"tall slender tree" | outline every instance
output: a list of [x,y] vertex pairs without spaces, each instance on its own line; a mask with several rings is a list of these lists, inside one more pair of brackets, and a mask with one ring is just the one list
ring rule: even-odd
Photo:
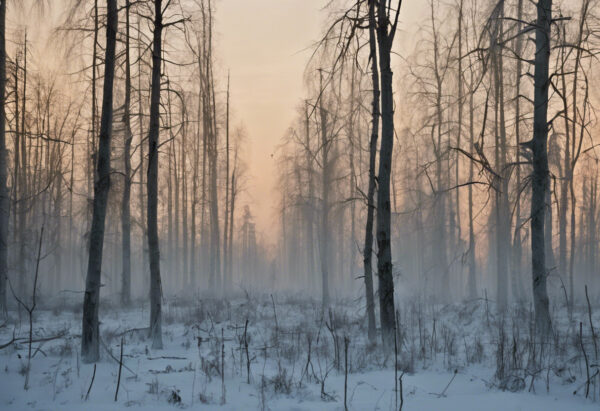
[[98,316],[105,224],[108,196],[110,185],[110,163],[113,109],[113,89],[115,62],[116,35],[118,23],[117,0],[107,0],[107,15],[105,61],[105,65],[101,122],[97,163],[97,172],[94,185],[94,195],[92,221],[90,236],[88,265],[83,310],[82,333],[82,359],[86,362],[96,362],[99,358],[99,321]]
[[549,308],[549,300],[546,286],[548,273],[546,268],[545,245],[545,232],[546,194],[549,189],[549,177],[547,143],[548,137],[548,109],[550,81],[549,76],[549,64],[551,45],[552,0],[539,0],[536,6],[537,10],[537,20],[535,32],[535,42],[536,46],[535,55],[534,84],[534,105],[533,138],[529,144],[532,152],[533,171],[531,181],[532,190],[531,205],[531,245],[533,298],[534,302],[536,328],[538,333],[545,335],[551,331],[551,322]]
[[6,308],[6,289],[8,270],[8,236],[9,214],[9,194],[7,185],[8,177],[8,159],[6,141],[6,55],[6,0],[0,1],[0,310],[4,311]]
[[148,147],[147,198],[147,231],[150,261],[150,337],[152,341],[152,348],[161,350],[163,346],[162,337],[162,292],[160,268],[160,257],[158,227],[158,153],[160,123],[160,105],[161,83],[163,14],[162,0],[154,0],[154,22],[152,66],[150,114],[150,122],[148,136]]
[[390,181],[392,169],[392,159],[394,135],[393,73],[391,67],[391,59],[392,49],[402,2],[399,0],[395,11],[389,6],[387,1],[377,0],[377,39],[379,55],[379,69],[381,77],[381,118],[382,124],[378,179],[377,212],[378,275],[379,285],[380,315],[383,345],[389,349],[393,346],[395,326],[394,288],[391,245],[391,218]]
[[379,131],[379,120],[380,116],[379,109],[380,92],[379,85],[379,77],[377,52],[375,0],[369,0],[369,42],[371,66],[372,85],[373,89],[372,96],[371,127],[371,133],[369,145],[369,167],[367,201],[367,212],[365,234],[365,241],[363,251],[363,259],[367,317],[368,321],[368,334],[369,340],[373,342],[376,336],[375,314],[372,269],[373,243],[373,225],[375,209],[375,205],[374,201],[375,195],[376,177],[375,173],[377,150],[377,143]]
[[123,118],[125,126],[125,138],[123,155],[124,167],[124,183],[121,206],[121,223],[122,245],[122,275],[121,302],[126,306],[130,304],[131,300],[131,207],[130,203],[132,179],[131,172],[131,154],[130,154],[133,135],[131,128],[131,80],[130,47],[130,0],[126,0],[126,4],[125,11],[126,15],[125,44],[125,97]]

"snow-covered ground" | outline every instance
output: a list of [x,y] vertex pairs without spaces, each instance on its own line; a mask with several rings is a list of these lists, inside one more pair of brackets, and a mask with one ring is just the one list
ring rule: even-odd
[[[133,409],[170,410],[174,408],[228,410],[260,409],[283,410],[344,410],[345,336],[348,344],[347,407],[354,410],[397,410],[403,397],[403,410],[598,410],[598,385],[590,387],[589,399],[585,399],[586,367],[580,348],[579,321],[583,321],[583,339],[590,361],[590,373],[594,374],[594,347],[584,306],[571,323],[555,312],[556,339],[545,349],[536,349],[530,338],[528,313],[514,309],[505,315],[503,333],[500,319],[493,314],[493,308],[483,300],[444,307],[413,303],[404,306],[401,312],[397,371],[394,367],[394,350],[387,356],[367,343],[362,305],[353,301],[337,304],[323,316],[318,303],[297,299],[268,297],[259,300],[238,299],[228,303],[207,300],[183,303],[171,301],[164,306],[163,332],[164,350],[151,350],[144,328],[148,321],[148,307],[139,306],[126,310],[105,307],[101,308],[102,360],[95,366],[79,362],[81,314],[76,303],[34,313],[34,341],[66,333],[63,337],[33,343],[29,388],[24,389],[28,349],[28,318],[24,312],[19,323],[17,312],[10,312],[10,319],[0,329],[0,345],[10,341],[14,334],[18,341],[0,351],[0,409],[69,410],[102,410]],[[117,401],[115,395],[118,379],[121,338],[123,343],[123,365]],[[395,373],[402,381],[402,396],[395,384]],[[498,377],[499,366],[504,369],[503,377]],[[246,370],[250,359],[250,377]]]

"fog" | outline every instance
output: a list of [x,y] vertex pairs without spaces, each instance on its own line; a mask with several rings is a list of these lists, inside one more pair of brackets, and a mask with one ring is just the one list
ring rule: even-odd
[[[0,403],[18,409],[25,407],[28,390],[42,408],[81,408],[86,403],[98,407],[193,407],[195,403],[224,409],[349,409],[353,408],[468,409],[474,396],[486,395],[497,409],[518,409],[521,394],[531,409],[546,409],[551,395],[565,408],[597,406],[600,390],[597,356],[599,230],[596,66],[600,9],[596,0],[483,1],[271,0],[32,0],[0,4],[0,201],[0,352],[10,389],[0,389]],[[116,390],[113,403],[99,395],[89,400],[98,366],[97,390]],[[75,369],[91,384],[74,388]],[[457,393],[469,392],[462,400],[446,392],[454,382]]]

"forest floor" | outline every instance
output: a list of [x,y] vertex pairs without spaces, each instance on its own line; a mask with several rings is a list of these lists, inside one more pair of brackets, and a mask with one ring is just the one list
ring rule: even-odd
[[[81,319],[80,305],[63,303],[53,309],[34,311],[32,355],[28,389],[24,389],[27,371],[29,327],[27,313],[11,311],[7,322],[0,324],[0,347],[15,338],[15,342],[0,350],[0,409],[69,410],[110,410],[123,409],[170,410],[175,408],[229,410],[259,409],[282,410],[343,410],[347,368],[346,401],[349,410],[394,410],[403,405],[403,410],[598,410],[600,398],[600,377],[595,377],[585,398],[587,371],[592,375],[598,370],[595,349],[586,306],[576,311],[570,322],[558,307],[554,312],[555,339],[547,345],[535,344],[530,337],[530,315],[525,308],[514,307],[501,318],[494,316],[490,301],[478,300],[458,305],[405,304],[399,316],[397,367],[394,367],[394,348],[387,355],[367,342],[363,306],[355,301],[338,302],[323,316],[317,302],[300,299],[267,296],[260,299],[239,299],[226,302],[205,300],[185,303],[172,300],[163,306],[163,350],[152,350],[147,339],[148,305],[124,310],[105,305],[101,310],[101,360],[96,366],[82,363],[79,359]],[[589,365],[587,369],[580,343],[585,347]],[[121,378],[118,384],[122,340],[123,344]],[[593,315],[593,321],[600,326],[600,316]],[[579,321],[584,331],[579,338]]]

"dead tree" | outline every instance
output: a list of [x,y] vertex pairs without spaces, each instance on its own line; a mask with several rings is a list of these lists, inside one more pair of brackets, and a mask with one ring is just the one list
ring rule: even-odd
[[368,323],[368,337],[370,341],[374,341],[376,332],[372,269],[373,243],[373,224],[375,208],[374,199],[375,193],[376,177],[375,173],[377,150],[377,143],[379,131],[379,102],[380,96],[376,36],[375,0],[370,0],[369,5],[369,43],[373,92],[372,97],[371,128],[371,133],[369,145],[369,168],[367,202],[367,215],[365,233],[365,239],[363,253],[363,261]]
[[383,346],[389,348],[393,346],[395,325],[394,286],[391,247],[391,221],[390,180],[392,169],[392,161],[394,130],[393,73],[391,69],[391,53],[401,6],[403,0],[399,0],[395,12],[384,0],[377,0],[377,39],[379,55],[379,69],[381,77],[381,118],[382,124],[378,179],[377,214],[378,274],[379,284],[380,316]]
[[126,15],[125,46],[125,97],[123,118],[125,126],[125,137],[123,157],[124,163],[124,183],[121,206],[122,263],[122,276],[121,299],[122,304],[126,306],[130,304],[131,300],[131,209],[130,203],[132,179],[131,172],[131,158],[130,153],[133,136],[131,128],[131,115],[130,111],[131,97],[130,36],[130,0],[126,0],[126,5],[125,9]]
[[113,88],[115,61],[115,52],[118,17],[116,0],[107,0],[107,20],[104,82],[100,133],[97,164],[97,177],[95,178],[92,223],[90,235],[89,254],[85,293],[83,307],[82,336],[82,360],[89,363],[99,360],[99,325],[98,314],[105,222],[109,189],[110,189],[110,159],[112,128],[113,102]]
[[148,137],[148,149],[147,196],[147,230],[150,266],[150,337],[152,341],[152,349],[162,349],[162,291],[160,269],[160,258],[158,228],[158,153],[160,122],[161,67],[162,61],[162,46],[163,18],[162,0],[155,0],[152,65],[150,119]]
[[536,331],[542,335],[547,335],[552,329],[549,308],[549,301],[546,284],[548,272],[546,266],[544,229],[546,208],[546,194],[549,189],[549,177],[547,143],[548,137],[548,108],[550,80],[549,75],[549,67],[552,12],[552,0],[539,0],[537,4],[537,21],[535,31],[535,41],[536,45],[534,77],[534,124],[533,139],[527,144],[532,153],[533,172],[531,178],[532,193],[531,202],[531,239],[533,298],[534,302]]
[[6,30],[6,1],[1,1],[0,4],[0,310],[6,310],[6,289],[8,270],[8,236],[9,214],[9,194],[7,185],[8,177],[8,159],[6,141],[6,95],[6,42],[5,38]]

